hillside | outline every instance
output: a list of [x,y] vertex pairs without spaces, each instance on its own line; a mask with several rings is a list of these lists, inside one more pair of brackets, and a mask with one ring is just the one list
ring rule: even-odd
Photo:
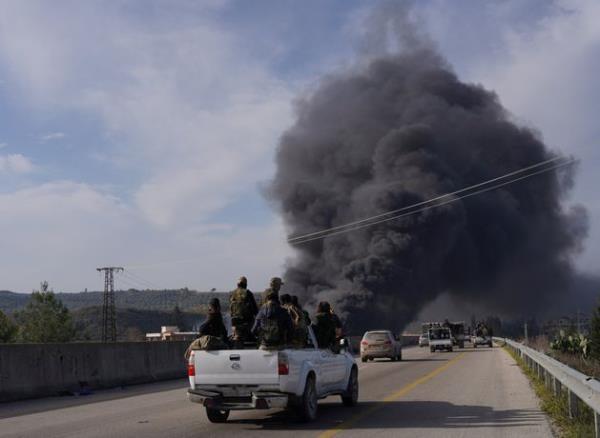
[[[167,290],[140,290],[131,289],[120,291],[115,291],[115,307],[124,309],[155,310],[171,311],[177,304],[183,311],[196,312],[202,312],[205,306],[212,297],[217,297],[221,299],[222,304],[227,302],[228,294],[221,292],[200,292],[187,289]],[[62,301],[70,310],[74,310],[102,305],[102,292],[81,292],[77,293],[56,293],[56,297]],[[0,291],[0,310],[9,313],[22,309],[28,302],[30,294],[16,293],[8,291]]]
[[[117,336],[118,340],[144,340],[146,333],[160,331],[161,326],[166,325],[178,325],[183,330],[196,330],[205,317],[201,314],[195,313],[183,312],[179,318],[171,311],[131,309],[125,309],[117,308]],[[96,306],[78,309],[73,311],[72,315],[76,331],[76,340],[82,341],[89,340],[100,340],[101,334],[101,318],[102,310],[101,306]]]

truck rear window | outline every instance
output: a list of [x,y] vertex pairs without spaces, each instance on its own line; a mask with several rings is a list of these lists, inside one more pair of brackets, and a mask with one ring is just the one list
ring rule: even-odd
[[430,333],[430,339],[434,340],[445,339],[449,339],[450,337],[450,332],[447,330],[431,330]]

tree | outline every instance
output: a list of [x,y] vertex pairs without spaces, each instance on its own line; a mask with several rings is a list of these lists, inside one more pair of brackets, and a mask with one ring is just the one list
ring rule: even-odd
[[68,342],[72,340],[75,332],[73,322],[69,310],[64,306],[60,300],[56,298],[53,291],[48,289],[48,284],[45,282],[41,284],[41,290],[32,292],[30,300],[24,310],[17,312],[16,318],[20,325],[19,336],[20,340],[24,342],[39,343],[62,342]]
[[12,320],[0,310],[0,343],[9,343],[15,341],[18,329]]
[[600,304],[594,309],[591,321],[590,330],[591,354],[596,360],[600,360]]

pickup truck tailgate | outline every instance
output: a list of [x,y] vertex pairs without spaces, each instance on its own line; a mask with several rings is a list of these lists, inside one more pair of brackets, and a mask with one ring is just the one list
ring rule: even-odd
[[249,385],[271,384],[275,385],[279,383],[278,364],[278,351],[271,351],[247,349],[248,350],[224,350],[210,351],[194,350],[195,385],[234,385],[238,384]]

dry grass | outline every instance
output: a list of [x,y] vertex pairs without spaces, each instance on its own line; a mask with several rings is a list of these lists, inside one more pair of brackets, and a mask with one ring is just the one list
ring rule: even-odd
[[511,349],[505,347],[508,352],[512,356],[522,369],[525,375],[528,377],[537,396],[540,400],[541,407],[549,416],[558,433],[561,438],[594,438],[594,420],[592,411],[583,403],[579,401],[579,406],[581,415],[577,418],[571,419],[568,414],[568,406],[565,392],[557,398],[545,385],[543,380],[538,378],[537,374],[532,371],[519,356],[513,353]]

